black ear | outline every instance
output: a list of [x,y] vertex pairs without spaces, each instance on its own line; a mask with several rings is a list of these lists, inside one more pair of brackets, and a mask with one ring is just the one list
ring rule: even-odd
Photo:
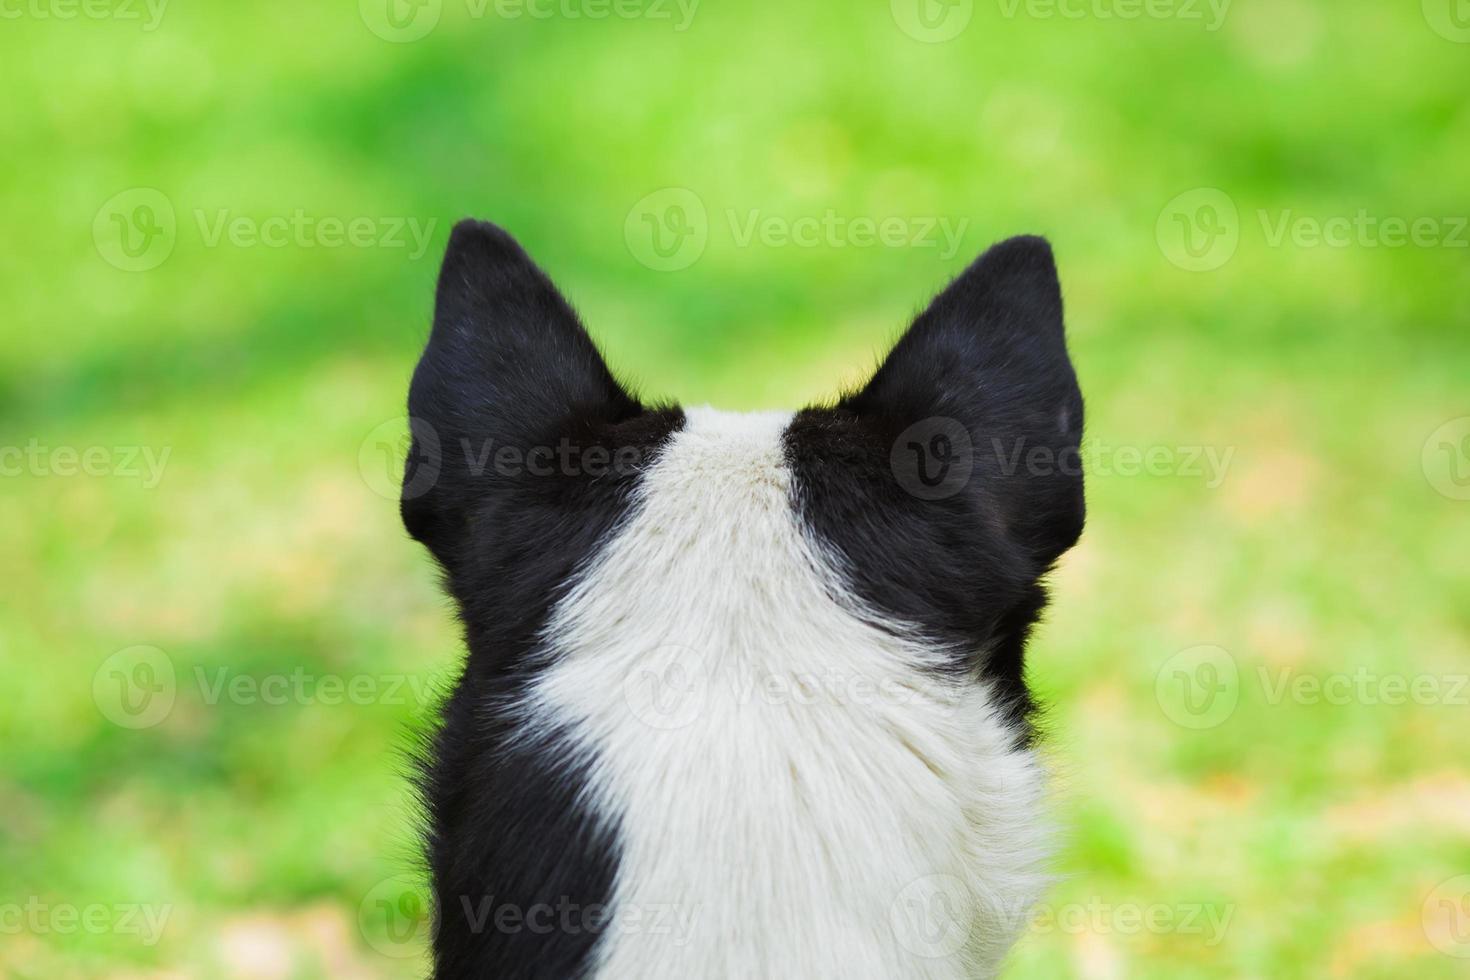
[[1060,285],[1052,250],[1044,238],[1016,237],[991,247],[951,283],[914,322],[863,390],[841,405],[893,437],[891,460],[895,478],[920,497],[967,496],[979,503],[985,519],[1002,532],[1041,572],[1078,540],[1085,512],[1079,447],[1083,423],[1083,402],[1066,346]]
[[793,471],[795,501],[805,524],[839,562],[849,587],[868,605],[905,629],[916,628],[955,651],[955,668],[983,675],[1025,735],[1032,702],[1024,680],[1024,649],[1029,631],[1047,600],[1039,577],[1079,537],[1085,515],[1079,451],[1083,404],[1065,344],[1059,283],[1050,247],[1040,238],[1016,238],[993,247],[950,284],[915,321],[865,387],[834,405],[799,412],[786,432],[786,449]]
[[[413,378],[408,401],[413,440],[405,476],[401,507],[404,524],[453,573],[458,551],[467,545],[472,520],[489,496],[523,470],[532,451],[556,447],[561,440],[603,430],[640,414],[643,407],[617,383],[573,310],[512,237],[494,224],[465,220],[453,228],[439,279],[432,333]],[[496,461],[514,461],[513,469]]]

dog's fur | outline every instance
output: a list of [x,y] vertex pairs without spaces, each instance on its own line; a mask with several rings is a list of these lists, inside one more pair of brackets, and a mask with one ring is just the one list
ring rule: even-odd
[[[712,980],[716,978],[967,978],[993,975],[1043,887],[1047,837],[1023,663],[1025,641],[1046,600],[1039,579],[1080,534],[1085,510],[1077,456],[1083,405],[1065,345],[1059,284],[1050,248],[1041,238],[1014,238],[987,251],[917,318],[868,384],[829,407],[748,415],[643,405],[613,378],[576,316],[543,273],[502,229],[468,220],[455,227],[441,273],[432,334],[410,389],[414,437],[401,512],[407,528],[438,559],[464,620],[469,656],[425,766],[429,859],[437,911],[433,975],[440,980]],[[934,490],[932,463],[961,478]]]

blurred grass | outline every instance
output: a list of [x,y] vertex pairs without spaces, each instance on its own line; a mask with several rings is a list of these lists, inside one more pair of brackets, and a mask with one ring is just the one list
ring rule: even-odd
[[[0,21],[0,287],[7,323],[0,353],[0,447],[145,447],[170,454],[156,488],[136,476],[65,476],[32,468],[0,478],[1,668],[11,680],[0,722],[0,975],[20,977],[408,977],[422,971],[421,941],[391,942],[358,921],[382,882],[415,868],[401,756],[459,655],[453,616],[381,490],[373,434],[393,427],[427,323],[435,265],[451,221],[470,213],[508,226],[574,298],[616,367],[649,394],[736,408],[798,405],[858,379],[925,296],[992,240],[1028,230],[1051,236],[1062,264],[1074,356],[1089,400],[1089,437],[1108,447],[1209,447],[1234,453],[1222,478],[1092,472],[1088,535],[1055,576],[1056,605],[1032,650],[1034,681],[1048,702],[1059,806],[1071,829],[1051,910],[1017,950],[1010,975],[1092,977],[1462,977],[1465,961],[1437,952],[1427,898],[1438,883],[1470,872],[1467,704],[1272,703],[1279,672],[1448,678],[1470,672],[1470,503],[1436,493],[1420,452],[1437,426],[1470,413],[1470,249],[1273,246],[1259,216],[1448,218],[1470,212],[1468,47],[1436,34],[1418,3],[1236,2],[1218,32],[1186,20],[1034,17],[982,2],[959,37],[933,45],[904,34],[886,3],[701,3],[687,32],[659,19],[477,18],[453,0],[427,38],[398,45],[373,35],[354,3],[169,4],[155,31],[130,20],[20,16]],[[754,212],[788,222],[830,210],[847,218],[932,217],[967,223],[957,255],[930,248],[740,245],[730,225]],[[410,218],[433,230],[425,255],[398,248],[209,245],[200,226],[223,211],[258,222],[300,210],[317,218]],[[708,211],[708,249],[687,269],[659,273],[639,263],[623,234],[630,208],[660,187],[689,188]],[[177,214],[177,242],[158,268],[130,273],[104,261],[93,221],[113,195],[138,186],[161,191]],[[1155,694],[1156,674],[1179,650],[1223,646],[1239,666],[1239,706],[1217,727],[1176,725]],[[1239,210],[1239,250],[1212,272],[1184,272],[1155,231],[1169,201],[1201,186],[1224,190]],[[177,702],[157,725],[132,731],[100,711],[93,679],[111,655],[140,644],[162,649],[177,675]],[[362,703],[208,697],[213,680],[297,672],[380,684]],[[1127,909],[1228,912],[1224,933],[1128,926]],[[168,909],[156,944],[118,926],[116,907]],[[105,928],[65,930],[55,907],[107,906]]]

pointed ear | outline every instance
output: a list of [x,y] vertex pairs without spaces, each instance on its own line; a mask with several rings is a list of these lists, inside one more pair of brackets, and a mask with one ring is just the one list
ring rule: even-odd
[[432,332],[411,384],[408,407],[414,439],[405,476],[401,508],[406,528],[452,570],[454,550],[459,547],[474,509],[505,480],[490,461],[505,446],[524,455],[536,447],[555,447],[561,438],[615,424],[639,414],[643,407],[617,383],[573,310],[512,237],[492,224],[466,220],[453,228],[439,279]]
[[1079,451],[1083,420],[1083,402],[1065,342],[1060,284],[1051,248],[1042,237],[1017,237],[993,246],[958,276],[911,325],[866,387],[841,405],[876,425],[894,441],[892,460],[898,482],[923,497],[943,462],[947,478],[962,476],[964,485],[949,488],[978,500],[986,517],[1043,570],[1080,537],[1085,513]]

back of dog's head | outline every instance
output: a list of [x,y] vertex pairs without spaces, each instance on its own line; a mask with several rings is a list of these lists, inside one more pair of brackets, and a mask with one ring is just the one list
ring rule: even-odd
[[[441,563],[465,624],[470,656],[427,769],[431,859],[439,908],[438,975],[706,977],[725,976],[969,976],[994,970],[1042,886],[1046,839],[1022,655],[1026,638],[1045,601],[1039,579],[1080,534],[1085,513],[1078,455],[1083,405],[1065,345],[1059,284],[1050,249],[1040,238],[1015,238],[986,251],[920,314],[866,386],[824,407],[744,415],[643,403],[616,381],[569,305],[510,236],[492,226],[468,221],[455,228],[440,278],[433,331],[409,393],[414,438],[401,501],[405,525]],[[610,912],[597,928],[510,932],[461,914],[490,894],[521,909],[558,900]],[[645,914],[665,906],[679,936],[628,926],[629,909]],[[926,920],[942,905],[961,933]]]

